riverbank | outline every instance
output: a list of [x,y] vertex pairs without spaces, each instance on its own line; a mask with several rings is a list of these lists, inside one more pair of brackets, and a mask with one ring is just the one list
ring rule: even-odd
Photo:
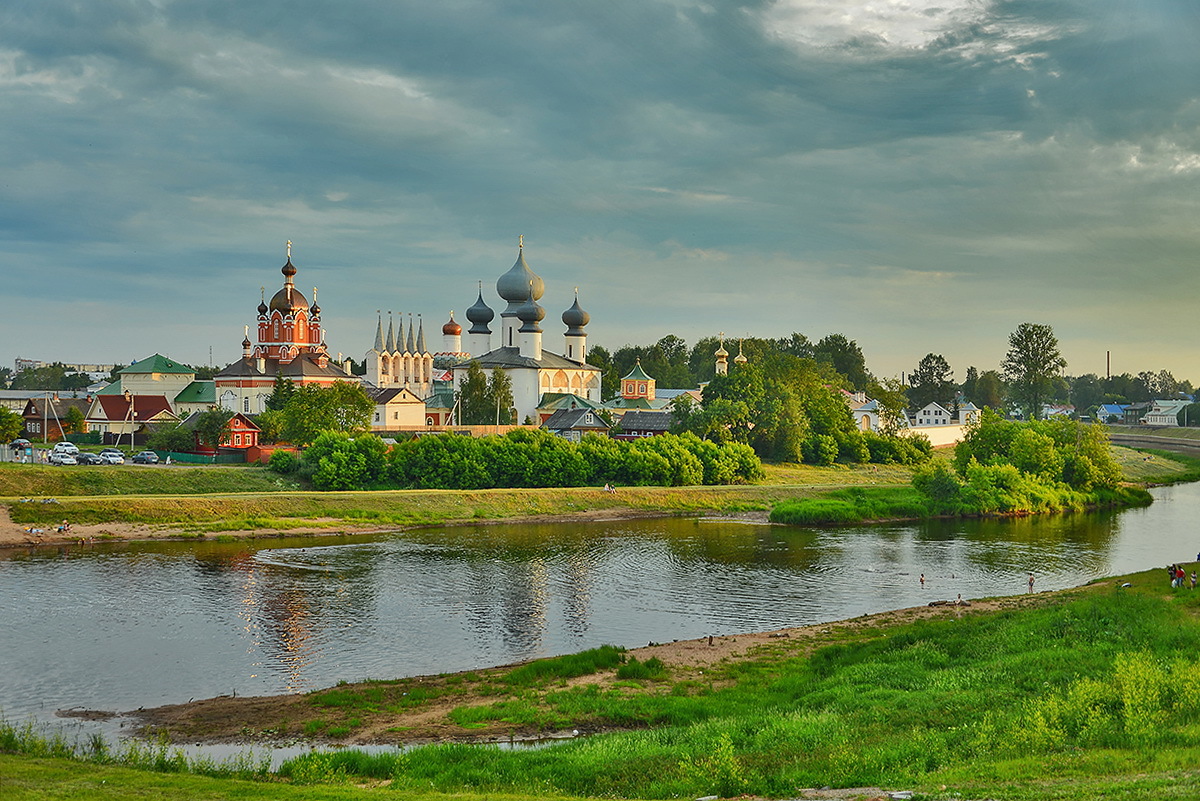
[[[610,494],[598,487],[531,489],[307,492],[263,469],[243,467],[130,467],[127,473],[105,473],[106,467],[58,467],[0,464],[0,487],[8,496],[0,498],[0,547],[85,544],[98,541],[152,539],[252,538],[285,534],[377,534],[421,526],[540,520],[564,522],[650,516],[747,516],[762,520],[779,502],[823,497],[838,489],[861,487],[883,488],[910,486],[912,468],[894,465],[764,465],[766,479],[753,485],[674,487],[627,487]],[[1190,476],[1193,466],[1169,458],[1118,447],[1113,450],[1128,482],[1165,483]],[[68,532],[56,531],[64,519],[72,526]]]
[[[228,713],[224,737],[211,729],[173,732],[181,741],[220,740],[263,745],[283,739],[317,742],[436,742],[415,751],[366,754],[352,749],[316,752],[285,762],[278,775],[262,772],[257,783],[157,773],[155,782],[179,799],[269,797],[264,784],[286,797],[302,784],[309,798],[362,798],[386,790],[423,798],[623,797],[885,798],[885,790],[913,790],[930,799],[995,799],[1188,798],[1200,793],[1200,728],[1200,592],[1170,589],[1160,569],[1102,580],[1069,590],[908,609],[821,625],[748,635],[652,645],[623,653],[624,660],[602,665],[604,655],[585,654],[462,674],[346,684],[288,699],[293,706],[264,710],[261,699],[224,698],[147,711],[161,731],[191,721],[211,728],[218,708]],[[6,788],[61,786],[67,781],[96,786],[95,798],[122,797],[99,787],[102,782],[143,782],[111,765],[78,764],[56,774],[56,760],[4,757]],[[501,750],[464,746],[462,742],[515,738],[521,733],[565,736],[554,748]],[[139,764],[179,772],[181,763],[161,746],[150,746]],[[436,725],[435,714],[462,730],[462,737]]]

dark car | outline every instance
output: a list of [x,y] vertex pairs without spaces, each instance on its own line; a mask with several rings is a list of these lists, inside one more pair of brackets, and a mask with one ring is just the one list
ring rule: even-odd
[[31,442],[27,439],[19,438],[14,440],[10,444],[11,448],[23,450],[31,447]]
[[153,451],[143,451],[136,454],[132,458],[132,462],[136,464],[158,464],[159,460],[158,455]]
[[76,456],[77,463],[81,465],[91,465],[100,464],[104,461],[99,454],[88,452],[82,452]]

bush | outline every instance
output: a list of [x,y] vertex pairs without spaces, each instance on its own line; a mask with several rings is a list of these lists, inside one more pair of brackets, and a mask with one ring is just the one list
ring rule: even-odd
[[299,468],[300,461],[293,452],[285,450],[275,450],[271,455],[268,462],[268,469],[276,473],[285,475],[293,473]]

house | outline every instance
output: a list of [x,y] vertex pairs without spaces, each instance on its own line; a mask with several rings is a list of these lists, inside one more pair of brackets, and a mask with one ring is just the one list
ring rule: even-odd
[[[28,436],[45,441],[57,441],[68,437],[63,430],[68,412],[71,408],[77,408],[85,417],[93,400],[89,397],[62,397],[56,393],[51,394],[43,392],[42,396],[27,399],[21,414],[25,421],[24,431]],[[85,423],[81,430],[73,433],[83,433],[88,430]]]
[[1141,424],[1156,426],[1178,426],[1179,413],[1191,403],[1187,400],[1154,400],[1150,408],[1142,418]]
[[[241,413],[234,413],[229,422],[229,432],[216,448],[201,443],[196,435],[194,446],[192,452],[201,454],[212,455],[217,453],[219,449],[246,449],[257,447],[260,430],[249,417]],[[194,412],[180,423],[182,427],[194,431],[202,412]]]
[[121,395],[95,395],[85,419],[89,431],[99,431],[105,444],[112,444],[127,436],[131,442],[137,442],[134,437],[138,435],[144,440],[148,427],[159,424],[173,424],[179,422],[179,417],[173,412],[168,398],[163,395],[135,395],[128,392]]
[[625,440],[634,440],[663,434],[669,432],[673,419],[672,413],[663,411],[630,410],[626,412],[619,420],[619,432],[611,435],[614,439]]
[[407,387],[393,387],[391,388],[368,388],[367,393],[375,405],[371,426],[372,431],[386,431],[417,427],[427,425],[426,403]]
[[1041,417],[1044,419],[1050,419],[1056,417],[1072,417],[1075,412],[1075,406],[1067,404],[1043,404]]
[[562,393],[557,392],[543,394],[536,410],[539,424],[546,422],[554,413],[562,409],[596,409],[603,408],[602,404],[571,393]]
[[965,401],[959,405],[958,414],[958,422],[962,425],[966,425],[979,422],[982,412],[982,410],[969,401]]
[[541,428],[565,439],[576,442],[580,441],[584,434],[591,432],[602,434],[608,434],[609,426],[594,409],[578,408],[575,409],[560,409],[542,424]]
[[1131,425],[1137,425],[1141,423],[1143,417],[1150,411],[1153,406],[1153,402],[1139,402],[1126,405],[1124,411],[1123,420],[1124,424]]
[[909,412],[910,425],[918,427],[958,424],[957,417],[936,401],[932,401],[921,409],[914,412]]
[[1124,414],[1127,404],[1100,404],[1097,408],[1096,417],[1097,421],[1103,423],[1120,423],[1124,418]]

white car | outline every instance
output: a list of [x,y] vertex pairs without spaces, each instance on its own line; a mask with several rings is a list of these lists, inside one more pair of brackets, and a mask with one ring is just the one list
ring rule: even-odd
[[103,452],[99,454],[102,464],[113,464],[117,465],[124,464],[124,458],[122,454],[109,451],[110,452]]
[[79,452],[79,448],[75,444],[68,441],[60,441],[54,445],[53,453],[58,454],[69,454],[73,456],[77,455]]
[[51,453],[49,460],[50,464],[65,465],[74,465],[78,464],[77,460],[73,454],[66,452],[56,452]]

